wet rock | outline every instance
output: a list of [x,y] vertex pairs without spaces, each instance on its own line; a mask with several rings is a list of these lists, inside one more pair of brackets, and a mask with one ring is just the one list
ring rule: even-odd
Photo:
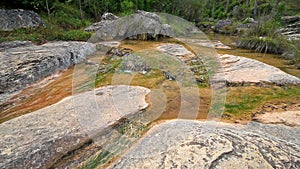
[[201,168],[205,169],[214,168],[285,168],[288,166],[291,168],[300,168],[299,143],[300,129],[288,127],[280,125],[269,125],[256,123],[252,122],[245,126],[243,125],[194,121],[188,120],[172,120],[155,126],[135,145],[122,155],[115,163],[111,164],[109,168]]
[[145,74],[151,70],[151,68],[147,63],[145,59],[137,55],[133,54],[127,54],[129,55],[125,55],[122,59],[122,63],[121,70],[125,72],[131,73],[132,72],[139,72],[143,74]]
[[90,39],[89,41],[94,43],[103,41],[114,40],[121,40],[126,38],[135,39],[141,39],[145,40],[150,39],[156,39],[162,36],[173,37],[173,30],[169,25],[163,24],[160,18],[157,14],[152,13],[143,11],[137,11],[136,13],[128,16],[123,17],[108,23],[108,22],[103,24]]
[[17,9],[8,10],[4,9],[0,9],[0,30],[5,31],[11,31],[15,29],[24,28],[31,28],[44,27],[46,26],[45,23],[38,14],[34,12],[29,10]]
[[29,44],[25,46],[16,45],[20,47],[6,49],[5,51],[0,52],[0,93],[1,97],[0,102],[1,102],[8,98],[10,94],[17,91],[22,89],[28,85],[33,83],[66,68],[83,61],[87,55],[91,54],[95,51],[95,47],[93,44],[85,42],[53,42],[38,46]]
[[223,73],[217,73],[214,78],[214,80],[225,78],[228,83],[243,83],[247,84],[252,83],[273,83],[279,85],[289,84],[298,85],[300,84],[300,79],[297,77],[288,74],[275,67],[266,64],[256,60],[243,57],[225,54],[219,56],[221,64],[222,64],[224,71]]
[[116,48],[114,47],[110,49],[107,53],[108,56],[115,56],[122,57],[130,54],[131,52],[132,54],[132,50],[128,48]]
[[120,85],[118,86],[107,86],[66,98],[58,103],[31,113],[13,119],[0,124],[0,168],[50,168],[61,158],[68,153],[91,141],[91,136],[100,132],[110,124],[127,115],[135,113],[149,106],[145,101],[145,97],[150,91],[149,89],[137,86],[130,86]]
[[230,49],[232,48],[224,44],[220,41],[216,40],[212,41],[208,40],[199,40],[195,43],[201,46],[213,48],[220,49]]
[[166,79],[170,80],[171,81],[176,80],[176,77],[171,74],[170,72],[164,71],[163,72],[163,73]]

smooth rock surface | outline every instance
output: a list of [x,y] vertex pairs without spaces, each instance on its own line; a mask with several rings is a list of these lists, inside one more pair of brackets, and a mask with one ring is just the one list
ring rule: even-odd
[[287,111],[283,112],[272,112],[268,113],[260,114],[255,115],[254,120],[262,123],[273,124],[284,124],[290,126],[300,126],[300,111]]
[[88,41],[94,43],[103,41],[116,40],[121,40],[126,38],[137,39],[146,39],[157,38],[159,35],[173,37],[173,32],[172,28],[168,25],[162,23],[161,18],[157,14],[143,11],[138,11],[131,15],[120,18],[109,23],[106,23],[99,28],[96,32]]
[[139,141],[131,148],[121,156],[119,160],[112,164],[109,168],[152,168],[196,168],[207,169],[211,168],[218,169],[231,168],[229,169],[252,168],[299,168],[300,164],[299,145],[300,129],[279,125],[269,125],[252,122],[245,126],[220,123],[203,122],[186,120],[172,120],[155,126]]
[[230,83],[274,83],[280,85],[287,84],[300,85],[300,79],[297,77],[288,74],[275,67],[271,66],[259,61],[239,56],[225,54],[223,55],[219,55],[219,58],[224,70],[224,73],[217,73],[214,77],[217,81],[218,77],[225,77],[226,81]]
[[99,132],[113,122],[129,114],[135,113],[149,106],[145,101],[145,97],[150,91],[149,89],[137,86],[130,86],[120,85],[118,86],[108,86],[100,88],[74,96],[65,99],[51,106],[39,110],[29,114],[24,115],[0,124],[0,168],[49,168],[64,155],[86,143],[90,139],[88,134],[96,134],[91,132],[95,130]]
[[0,9],[0,30],[5,31],[11,31],[15,29],[24,28],[36,28],[41,26],[44,27],[46,26],[45,23],[38,14],[34,12],[29,10],[17,9],[8,10],[4,9]]
[[182,62],[188,61],[195,57],[195,54],[194,54],[188,50],[182,45],[174,44],[164,44],[159,46],[156,48],[160,51],[165,52],[171,55],[173,55],[177,57],[182,61],[184,61]]
[[38,46],[30,44],[21,46],[19,41],[15,45],[11,44],[7,46],[20,46],[6,49],[0,53],[0,103],[5,100],[9,96],[6,94],[12,93],[24,88],[28,85],[33,83],[66,68],[83,61],[87,55],[92,54],[96,49],[95,45],[90,43],[84,42],[53,42]]

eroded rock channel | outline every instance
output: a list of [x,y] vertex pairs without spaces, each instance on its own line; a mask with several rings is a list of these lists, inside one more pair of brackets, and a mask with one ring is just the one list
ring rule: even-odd
[[[215,52],[214,47],[231,48],[218,42],[211,43],[202,32],[197,34],[188,24],[183,31],[186,36],[176,39],[168,38],[153,42],[125,40],[104,42],[101,40],[119,40],[127,36],[131,39],[139,38],[146,39],[173,36],[172,23],[168,24],[156,14],[140,11],[128,18],[114,18],[108,22],[104,22],[98,25],[96,32],[91,40],[94,44],[87,42],[55,42],[37,46],[27,42],[9,43],[0,45],[1,71],[1,101],[4,101],[16,92],[46,77],[76,64],[76,66],[66,71],[67,81],[61,80],[72,92],[62,92],[64,96],[72,95],[48,107],[42,106],[35,111],[9,120],[0,124],[0,168],[72,168],[76,167],[123,168],[199,168],[239,168],[243,166],[251,168],[299,168],[299,123],[291,127],[283,125],[263,124],[252,122],[247,125],[241,125],[212,122],[201,122],[197,120],[211,119],[210,113],[214,113],[213,118],[218,118],[217,109],[209,111],[214,99],[222,103],[226,86],[243,84],[250,85],[299,85],[299,78],[288,74],[274,67],[255,60],[233,55],[219,55]],[[126,21],[130,18],[142,26],[143,30],[150,26],[150,34],[144,34],[131,27]],[[41,102],[34,100],[32,102],[20,103],[19,107],[29,106],[25,103]],[[119,33],[116,24],[124,24]],[[85,60],[85,64],[77,64]],[[55,94],[46,96],[52,98]],[[28,92],[35,92],[31,88]],[[191,120],[178,120],[182,118]],[[248,74],[253,71],[254,75]]]

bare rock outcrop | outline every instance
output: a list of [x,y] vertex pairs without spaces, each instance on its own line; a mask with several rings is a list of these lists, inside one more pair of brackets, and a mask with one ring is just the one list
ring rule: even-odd
[[235,125],[223,123],[216,123],[187,120],[172,120],[155,126],[135,145],[121,156],[119,159],[108,168],[198,168],[205,169],[214,168],[218,169],[225,168],[237,169],[242,168],[299,168],[300,164],[299,145],[300,129],[279,125],[269,125],[252,122],[245,126],[241,125]]
[[218,33],[224,33],[224,34],[228,33],[226,29],[224,29],[224,27],[232,25],[233,21],[232,23],[232,20],[228,19],[224,20],[221,20],[217,21],[217,22],[214,28],[214,31]]
[[184,62],[187,61],[191,60],[191,59],[196,57],[195,54],[194,54],[188,50],[182,45],[174,44],[164,44],[159,46],[156,48],[160,51],[165,52],[171,55],[173,55],[177,57],[182,61]]
[[93,53],[96,49],[95,45],[90,43],[84,42],[54,42],[48,43],[41,45],[34,45],[28,42],[11,42],[7,43],[1,43],[0,46],[2,46],[3,51],[0,51],[0,87],[0,103],[5,100],[8,96],[7,94],[12,93],[24,88],[28,85],[33,83],[55,73],[59,71],[67,68],[84,60],[86,56]]
[[0,9],[0,30],[5,31],[11,31],[15,29],[24,28],[31,28],[44,27],[46,26],[45,23],[40,16],[36,13],[32,11],[20,9],[11,9],[13,10]]
[[300,40],[300,16],[285,16],[281,18],[283,23],[286,25],[283,28],[279,29],[279,31],[282,35],[287,37],[287,39],[292,40]]
[[173,31],[171,27],[167,24],[163,24],[161,18],[157,14],[144,11],[137,10],[134,14],[117,19],[106,23],[102,25],[90,39],[89,41],[94,43],[103,41],[116,40],[121,40],[126,38],[137,39],[155,39],[159,36],[166,36],[173,37]]
[[8,41],[6,42],[1,42],[0,45],[0,52],[1,52],[8,49],[13,48],[20,47],[31,46],[34,44],[30,41]]
[[99,22],[94,23],[83,30],[89,32],[94,32],[98,30],[103,26],[112,22],[115,20],[119,19],[120,18],[115,15],[111,13],[104,13],[101,17],[101,21]]
[[108,86],[100,88],[64,99],[60,102],[48,107],[39,110],[29,114],[24,115],[0,124],[0,168],[51,168],[52,165],[66,154],[90,141],[90,132],[94,131],[99,132],[110,124],[127,115],[135,113],[149,106],[145,101],[145,96],[151,91],[145,87],[120,85],[118,86]]
[[259,61],[239,56],[225,54],[219,56],[219,58],[224,70],[224,72],[215,75],[214,80],[218,80],[218,77],[224,77],[228,83],[273,83],[279,85],[289,84],[298,85],[300,84],[300,79],[297,77],[288,74],[275,67],[271,66]]

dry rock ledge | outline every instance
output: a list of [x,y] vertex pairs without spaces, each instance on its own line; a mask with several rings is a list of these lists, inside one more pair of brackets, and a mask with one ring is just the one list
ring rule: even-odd
[[262,123],[273,124],[284,124],[290,126],[296,126],[300,127],[300,111],[285,111],[283,112],[275,112],[260,114],[256,114],[254,118],[254,120]]
[[289,127],[282,125],[277,125],[263,124],[252,122],[247,125],[238,125],[222,123],[193,121],[191,120],[171,120],[153,127],[139,142],[126,152],[113,164],[108,168],[124,168],[128,169],[143,168],[159,169],[168,168],[177,168],[222,169],[226,168],[230,169],[251,168],[262,168],[266,169],[270,168],[300,168],[300,143],[298,138],[300,137],[300,129]]
[[66,68],[83,61],[86,57],[96,51],[95,45],[87,42],[62,42],[64,41],[47,43],[42,45],[35,45],[30,42],[26,41],[16,41],[14,42],[4,42],[0,43],[0,98],[0,103],[4,101],[8,98],[10,94],[17,91],[22,89],[28,85],[33,83]]
[[300,83],[300,78],[290,75],[273,66],[264,63],[256,60],[243,57],[225,54],[223,55],[219,55],[219,59],[221,64],[223,68],[223,72],[215,74],[215,80],[218,80],[219,77],[223,78],[224,76],[228,83],[270,83],[280,85],[288,84],[299,85]]
[[100,131],[106,127],[111,123],[127,115],[135,113],[149,106],[145,101],[145,96],[151,91],[145,87],[120,85],[118,86],[108,86],[100,88],[74,96],[65,99],[60,102],[53,105],[23,116],[18,117],[0,124],[0,168],[49,168],[65,154],[79,147],[89,140],[89,134],[94,131]]

